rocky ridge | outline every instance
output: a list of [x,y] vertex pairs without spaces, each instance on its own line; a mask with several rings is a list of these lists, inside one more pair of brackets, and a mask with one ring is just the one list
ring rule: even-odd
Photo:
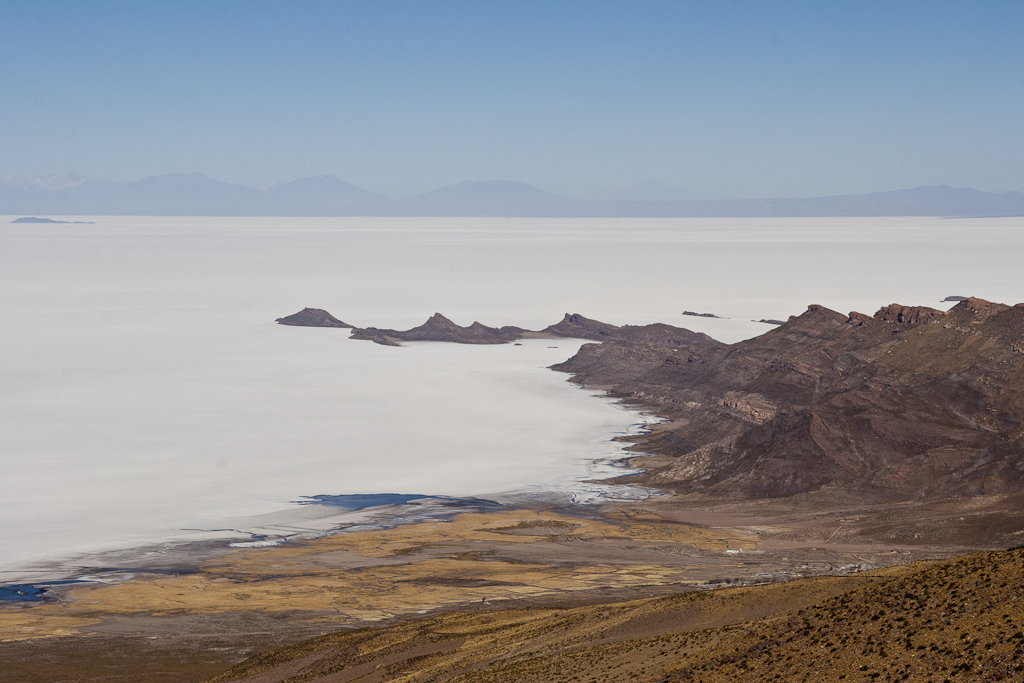
[[570,338],[629,343],[642,343],[671,347],[694,346],[719,346],[719,342],[704,334],[659,323],[642,326],[617,326],[590,319],[578,314],[565,314],[563,320],[540,331],[533,331],[513,326],[491,327],[475,322],[464,328],[439,313],[433,315],[423,324],[405,331],[372,327],[359,328],[343,323],[324,310],[307,308],[298,313],[276,320],[279,324],[303,326],[354,328],[350,338],[372,341],[381,345],[400,346],[402,342],[425,341],[438,341],[465,344],[503,344],[526,338]]

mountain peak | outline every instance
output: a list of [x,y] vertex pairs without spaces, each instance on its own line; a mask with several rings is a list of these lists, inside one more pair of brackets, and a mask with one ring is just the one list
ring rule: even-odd
[[438,325],[438,324],[447,326],[458,327],[454,322],[447,318],[439,312],[435,312],[427,321],[426,324]]

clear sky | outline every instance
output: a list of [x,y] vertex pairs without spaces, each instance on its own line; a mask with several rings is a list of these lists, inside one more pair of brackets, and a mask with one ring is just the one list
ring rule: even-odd
[[1004,190],[1024,188],[1024,2],[979,0],[902,2],[898,0],[644,2],[559,1],[375,2],[240,1],[72,2],[1,0],[0,5],[0,176],[76,172],[99,179],[127,181],[161,173],[199,171],[221,180],[257,185],[327,172],[389,197],[414,194],[464,180],[512,179],[572,195],[654,179],[689,190],[747,197],[856,193],[937,184]]

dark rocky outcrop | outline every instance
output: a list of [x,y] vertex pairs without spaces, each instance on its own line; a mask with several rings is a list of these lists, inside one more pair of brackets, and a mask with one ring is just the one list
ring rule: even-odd
[[947,312],[927,307],[909,307],[895,304],[880,308],[873,317],[885,323],[920,324],[938,321],[946,316]]
[[887,306],[871,317],[856,312],[846,316],[818,305],[758,338],[731,345],[678,347],[616,343],[583,346],[577,355],[554,369],[574,373],[574,381],[597,386],[614,385],[613,394],[654,408],[675,421],[642,438],[636,449],[671,456],[671,462],[651,469],[637,480],[682,491],[750,497],[775,497],[819,491],[839,499],[900,500],[1019,491],[1024,475],[1024,304],[1012,307],[969,297],[946,313],[922,307]]
[[596,340],[603,341],[614,339],[618,330],[617,326],[612,325],[587,318],[579,314],[572,314],[566,313],[561,321],[546,328],[540,332],[553,336]]
[[307,307],[297,313],[281,318],[276,319],[277,323],[283,325],[313,327],[346,328],[353,328],[355,327],[336,318],[325,310]]

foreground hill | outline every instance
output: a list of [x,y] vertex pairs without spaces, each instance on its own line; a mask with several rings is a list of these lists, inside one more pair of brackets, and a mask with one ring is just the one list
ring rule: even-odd
[[614,384],[613,394],[651,407],[674,421],[642,439],[635,449],[665,455],[635,480],[684,492],[763,498],[820,492],[836,505],[845,500],[871,501],[934,500],[955,496],[1021,493],[1024,478],[1024,305],[1010,306],[969,298],[947,312],[923,307],[887,306],[871,316],[854,312],[847,316],[818,306],[759,337],[736,344],[672,349],[650,344],[585,345],[576,356],[554,369],[574,373],[574,381],[595,385]]
[[357,682],[415,681],[553,683],[564,681],[624,682],[825,681],[941,681],[1020,680],[1024,674],[1024,603],[1020,587],[1024,581],[1024,551],[1017,549],[842,577],[807,579],[780,584],[727,589],[621,603],[585,605],[567,609],[530,609],[449,613],[384,628],[362,629],[332,634],[248,659],[209,683]]

